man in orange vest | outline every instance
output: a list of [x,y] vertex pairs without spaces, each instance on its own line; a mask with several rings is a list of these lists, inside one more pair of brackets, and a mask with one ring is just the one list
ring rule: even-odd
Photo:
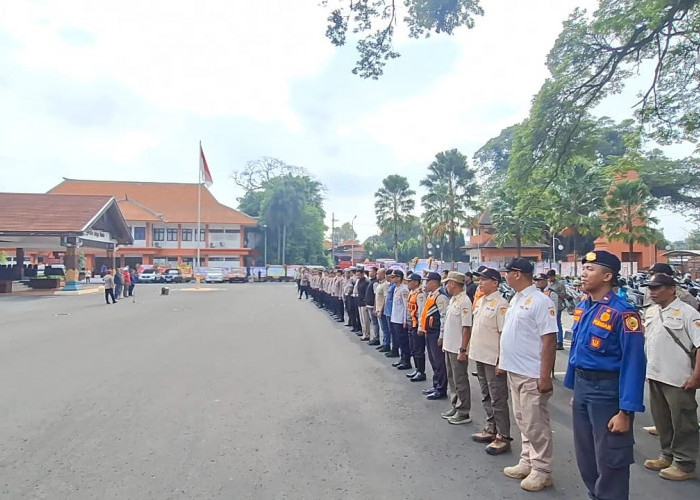
[[408,277],[407,284],[409,291],[409,297],[407,311],[407,318],[409,342],[409,349],[414,361],[415,369],[413,372],[406,375],[412,382],[426,381],[425,368],[425,336],[423,332],[419,332],[418,326],[426,300],[426,295],[420,287],[422,278],[418,273],[413,273]]
[[444,328],[446,310],[449,304],[449,298],[441,291],[441,283],[442,279],[439,273],[432,272],[427,275],[425,290],[427,294],[423,311],[420,317],[419,330],[424,333],[428,352],[428,356],[433,372],[433,387],[423,391],[429,400],[438,400],[447,398],[447,375],[444,354],[442,350],[442,335]]

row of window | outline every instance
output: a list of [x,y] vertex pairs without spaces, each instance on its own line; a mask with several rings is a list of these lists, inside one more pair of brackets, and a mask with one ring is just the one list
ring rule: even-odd
[[[178,241],[178,228],[153,228],[153,242],[172,241]],[[196,229],[181,229],[181,241],[196,241]],[[146,239],[146,227],[132,227],[134,240],[142,241]],[[225,239],[231,239],[241,233],[237,230],[233,231],[227,230],[224,236]],[[199,241],[205,241],[205,229],[200,229]],[[223,230],[217,230],[211,229],[210,235],[225,233]]]

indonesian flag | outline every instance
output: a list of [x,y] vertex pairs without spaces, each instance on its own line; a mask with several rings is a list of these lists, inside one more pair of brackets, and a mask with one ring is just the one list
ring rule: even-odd
[[200,151],[199,161],[200,173],[200,181],[204,180],[203,182],[207,188],[213,184],[213,180],[207,164],[206,158],[205,158],[202,147],[201,142],[199,147]]

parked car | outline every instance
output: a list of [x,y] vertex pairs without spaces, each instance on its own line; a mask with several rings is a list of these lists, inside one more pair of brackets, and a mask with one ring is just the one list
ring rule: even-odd
[[181,271],[178,269],[169,269],[162,275],[164,283],[181,283],[183,280]]
[[213,269],[207,271],[205,275],[205,282],[210,283],[223,283],[224,279],[223,272],[220,270]]
[[139,283],[156,283],[160,281],[160,275],[157,271],[152,269],[142,271],[139,275]]
[[247,281],[247,272],[245,268],[241,267],[233,267],[229,272],[226,277],[227,281],[232,283],[236,282],[243,283]]
[[269,265],[267,268],[267,281],[287,281],[286,272],[285,267],[280,265]]

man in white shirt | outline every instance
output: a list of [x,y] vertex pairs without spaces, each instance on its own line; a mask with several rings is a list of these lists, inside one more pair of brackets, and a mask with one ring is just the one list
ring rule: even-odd
[[408,338],[407,321],[407,311],[409,295],[409,290],[403,279],[405,275],[401,269],[393,270],[392,277],[396,287],[393,296],[390,323],[392,334],[392,344],[398,346],[400,357],[398,361],[391,364],[400,370],[412,369]]
[[451,398],[452,408],[441,415],[451,424],[463,424],[470,423],[471,395],[469,381],[468,358],[468,351],[472,322],[472,304],[464,289],[465,285],[465,275],[458,272],[449,272],[445,282],[446,289],[451,298],[445,316],[445,324],[443,335],[442,347],[444,351],[448,382],[448,388]]
[[518,465],[504,468],[504,475],[521,481],[521,487],[528,491],[539,491],[552,485],[552,455],[553,451],[552,434],[549,416],[548,403],[553,391],[551,376],[555,358],[557,325],[555,305],[532,284],[534,265],[525,259],[517,258],[505,267],[507,284],[516,292],[508,308],[501,338],[499,368],[508,373],[508,382],[513,403],[513,411],[516,422],[521,431],[522,445],[521,457]]
[[[700,351],[693,352],[694,348],[700,347],[700,313],[676,297],[676,283],[672,277],[660,273],[654,275],[647,284],[652,304],[645,313],[645,349],[647,357],[647,368],[646,375],[649,383],[650,405],[655,425],[659,435],[661,453],[658,459],[646,460],[644,466],[649,469],[658,471],[661,478],[680,481],[694,478],[699,446],[696,391],[700,386]],[[695,363],[694,369],[692,363],[694,357]]]

